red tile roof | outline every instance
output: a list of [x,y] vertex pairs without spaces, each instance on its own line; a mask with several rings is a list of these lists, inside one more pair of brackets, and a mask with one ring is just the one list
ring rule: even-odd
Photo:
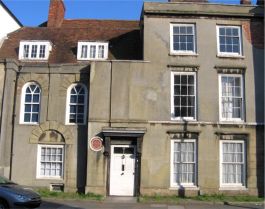
[[48,40],[52,42],[52,51],[49,57],[48,63],[76,63],[77,45],[78,41],[82,40],[93,41],[109,41],[109,59],[142,59],[142,51],[141,47],[139,21],[106,20],[89,20],[65,20],[60,28],[42,27],[38,27],[34,28],[24,27],[8,35],[8,39],[4,42],[0,51],[0,58],[13,58],[18,59],[18,49],[20,40]]

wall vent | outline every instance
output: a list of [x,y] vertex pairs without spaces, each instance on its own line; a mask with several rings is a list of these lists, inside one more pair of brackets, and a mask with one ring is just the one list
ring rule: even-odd
[[63,184],[54,183],[50,184],[50,191],[63,192],[64,190],[64,184]]

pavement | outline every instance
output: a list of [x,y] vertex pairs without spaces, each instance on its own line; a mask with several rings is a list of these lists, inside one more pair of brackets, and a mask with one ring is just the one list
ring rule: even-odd
[[43,204],[37,209],[264,209],[264,203],[226,203],[198,202],[199,201],[187,202],[181,203],[177,205],[168,204],[148,203],[138,203],[135,198],[119,197],[118,198],[114,197],[110,197],[103,201],[76,200],[71,200],[49,199],[43,199]]

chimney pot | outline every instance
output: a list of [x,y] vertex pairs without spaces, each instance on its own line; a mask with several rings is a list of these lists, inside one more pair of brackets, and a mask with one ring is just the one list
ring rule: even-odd
[[64,19],[65,12],[65,8],[63,0],[50,0],[49,12],[48,17],[48,21],[47,26],[50,27],[60,27]]
[[240,4],[245,5],[251,5],[251,0],[240,0]]

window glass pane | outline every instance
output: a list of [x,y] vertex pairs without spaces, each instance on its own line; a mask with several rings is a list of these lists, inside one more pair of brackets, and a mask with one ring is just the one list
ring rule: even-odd
[[233,52],[232,49],[232,45],[227,45],[226,48],[227,46],[226,50],[227,48],[227,52]]
[[84,107],[85,106],[81,105],[76,106],[78,107],[78,113],[84,113]]
[[114,153],[117,154],[123,154],[123,147],[114,147]]
[[187,26],[187,34],[193,34],[193,30],[192,26]]
[[174,26],[173,29],[173,33],[175,34],[179,34],[179,30],[180,30],[178,26]]
[[176,84],[180,84],[180,75],[175,75],[174,78],[174,83]]
[[219,40],[221,45],[223,45],[227,42],[225,42],[225,37],[224,36],[220,36]]
[[226,46],[224,45],[220,45],[220,50],[219,48],[220,52],[225,52],[226,50]]
[[23,57],[26,58],[30,57],[29,56],[29,45],[24,45]]
[[34,94],[33,97],[33,102],[39,102],[39,95],[38,94]]
[[181,78],[181,84],[186,85],[187,83],[187,75],[182,75]]
[[181,117],[180,111],[180,107],[175,107],[175,117]]
[[37,112],[38,114],[39,110],[39,105],[38,104],[34,104],[33,106],[32,104],[32,112],[36,112],[35,113]]
[[87,52],[88,46],[86,45],[82,45],[81,52],[81,58],[87,58]]
[[98,58],[104,58],[104,45],[99,45],[98,48]]
[[37,47],[39,46],[35,45],[32,45],[31,54],[31,58],[36,58],[37,56]]
[[238,30],[239,29],[235,28],[233,30],[233,36],[238,36],[239,34],[238,35]]
[[25,104],[25,107],[24,112],[26,113],[27,112],[31,112],[31,105],[27,104]]
[[32,122],[38,122],[38,114],[32,113]]
[[181,109],[181,117],[187,117],[188,116],[187,112],[188,108],[186,106],[182,106]]
[[90,48],[90,58],[96,58],[96,46],[95,45],[91,45]]
[[231,36],[232,34],[232,28],[226,28],[226,36]]
[[225,35],[225,28],[219,28],[219,35]]
[[189,51],[193,51],[193,44],[192,43],[188,43],[187,46],[187,50]]
[[77,96],[75,95],[71,95],[70,98],[70,103],[77,103]]
[[25,102],[28,102],[26,103],[31,102],[32,96],[31,94],[26,94],[25,97]]
[[40,45],[39,56],[39,58],[45,58],[45,52],[46,46],[44,45]]
[[84,103],[84,95],[79,95],[78,98],[78,103]]
[[186,34],[186,27],[184,26],[180,26],[180,34]]
[[233,47],[232,50],[234,52],[239,53],[239,47],[235,45],[231,46]]
[[29,113],[25,113],[24,116],[24,122],[30,122],[30,114]]
[[76,113],[76,105],[70,105],[70,113]]

